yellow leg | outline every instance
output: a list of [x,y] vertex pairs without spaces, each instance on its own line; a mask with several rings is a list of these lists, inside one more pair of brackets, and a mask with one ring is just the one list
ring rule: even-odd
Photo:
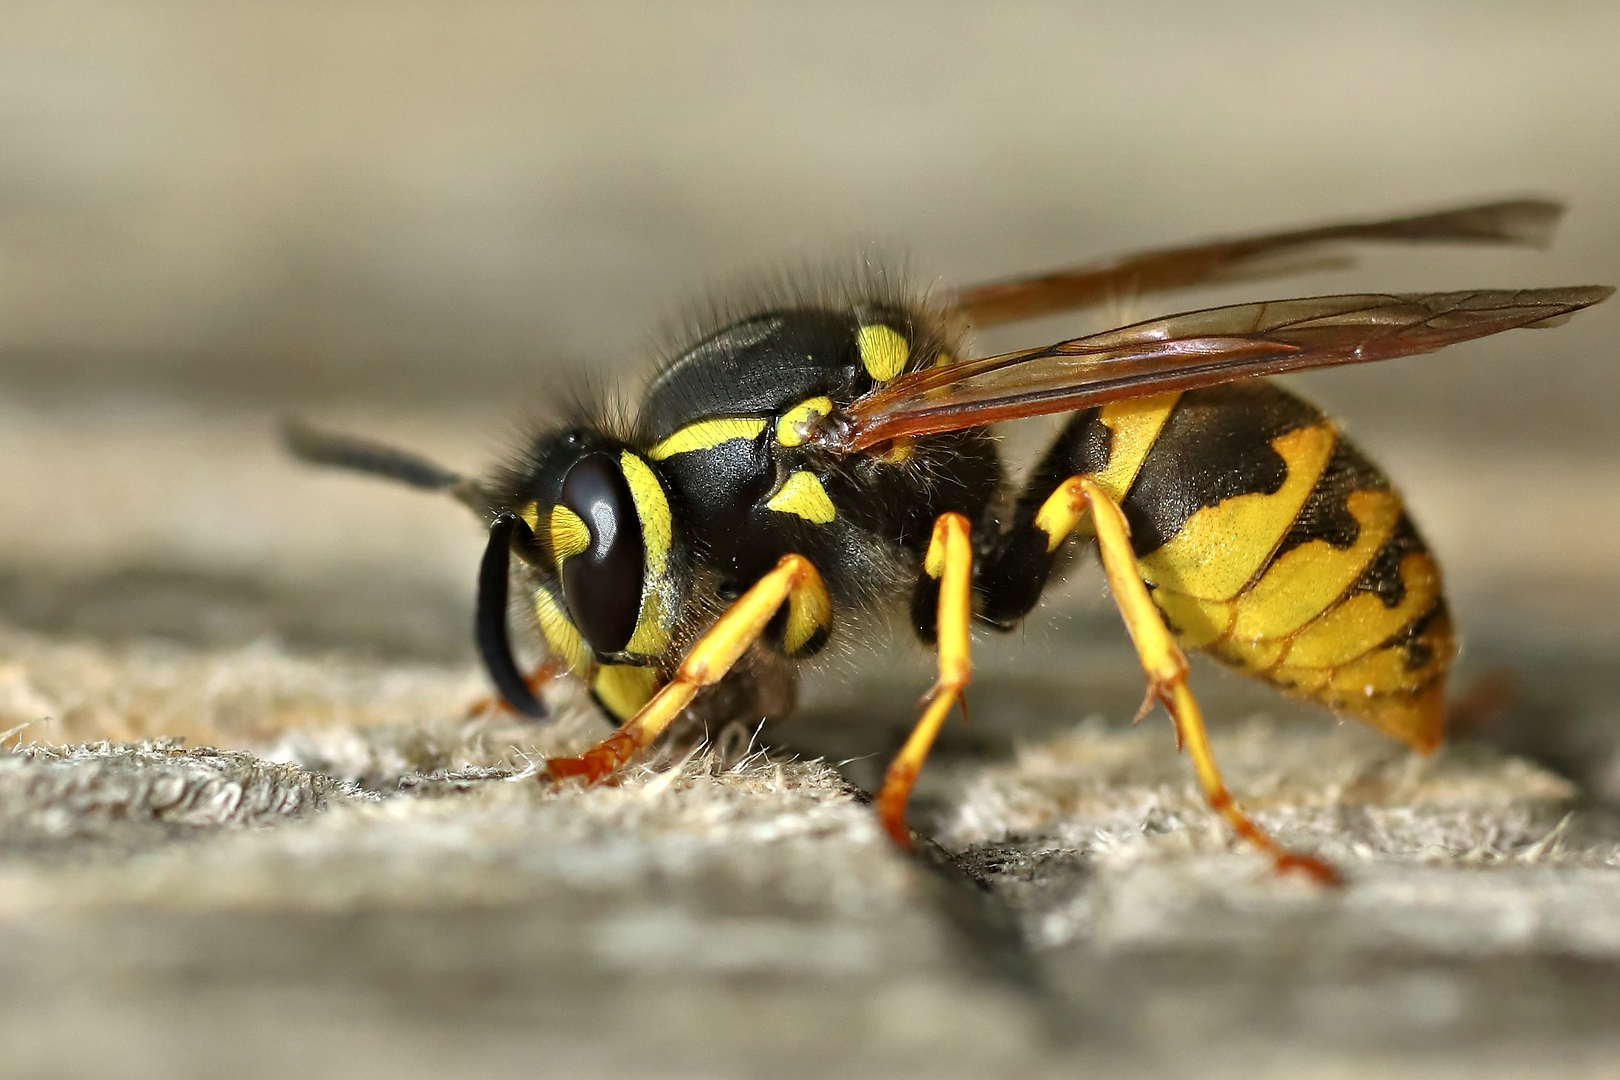
[[888,769],[877,802],[880,821],[896,843],[908,848],[912,837],[905,821],[905,809],[921,768],[943,722],[971,679],[970,638],[972,558],[971,531],[967,518],[957,513],[946,513],[936,520],[924,564],[925,573],[940,582],[937,623],[938,679],[923,700],[926,709],[905,744]]
[[1187,684],[1188,663],[1159,614],[1140,575],[1130,543],[1128,525],[1120,508],[1095,483],[1083,477],[1072,477],[1061,485],[1041,508],[1035,522],[1052,536],[1055,529],[1071,530],[1090,509],[1105,574],[1149,681],[1149,699],[1163,702],[1175,725],[1179,744],[1186,750],[1210,808],[1220,814],[1234,831],[1270,856],[1279,872],[1300,870],[1323,884],[1337,884],[1340,879],[1330,865],[1314,857],[1290,852],[1274,841],[1241,810],[1226,787],[1213,757],[1198,704]]
[[578,776],[593,784],[617,771],[638,751],[656,739],[692,701],[700,689],[718,683],[763,632],[782,604],[809,590],[812,597],[825,597],[825,588],[815,567],[801,555],[789,554],[733,604],[694,645],[672,678],[619,731],[578,757],[553,759],[547,762],[547,774],[554,779]]

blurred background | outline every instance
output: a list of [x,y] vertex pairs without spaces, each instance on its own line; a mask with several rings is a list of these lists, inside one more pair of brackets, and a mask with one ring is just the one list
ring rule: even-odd
[[[1113,313],[1116,318],[1271,295],[1620,281],[1619,9],[1610,3],[1289,5],[995,5],[937,2],[910,5],[285,3],[262,8],[181,3],[11,5],[0,11],[0,573],[0,618],[39,630],[335,647],[463,661],[478,529],[450,503],[290,466],[274,447],[274,418],[290,411],[420,447],[461,469],[483,470],[568,380],[635,386],[663,321],[695,297],[751,268],[882,255],[908,264],[920,286],[969,283],[1146,246],[1526,194],[1565,198],[1572,209],[1552,249],[1367,249],[1353,270],[1175,296]],[[1608,304],[1551,333],[1512,333],[1429,357],[1297,379],[1391,469],[1442,554],[1466,631],[1487,657],[1540,641],[1549,657],[1620,645],[1618,306]],[[1098,326],[1086,315],[986,335],[986,350],[1054,339]]]
[[[571,384],[635,388],[671,315],[748,270],[881,257],[907,265],[920,288],[965,284],[1191,240],[1537,195],[1571,207],[1551,249],[1365,248],[1352,268],[1177,296],[985,334],[984,351],[1041,343],[1173,309],[1317,293],[1620,283],[1620,5],[1602,2],[873,3],[59,2],[0,5],[0,731],[43,742],[181,734],[398,790],[401,777],[501,759],[462,752],[485,733],[459,721],[481,686],[469,634],[481,528],[458,504],[287,461],[274,434],[286,414],[414,447],[460,470],[483,471]],[[1203,667],[1197,682],[1240,793],[1269,794],[1275,822],[1321,794],[1320,834],[1341,851],[1395,820],[1419,838],[1382,863],[1367,855],[1353,904],[1256,875],[1199,807],[1162,728],[1142,728],[1162,760],[1139,776],[1098,750],[1121,836],[1168,858],[1111,864],[1082,805],[1064,842],[1004,829],[962,859],[1014,914],[1052,992],[1035,1011],[1062,1019],[1109,1008],[1205,1076],[1206,1047],[1233,1030],[1266,1033],[1292,1025],[1371,1050],[1468,1048],[1510,1030],[1533,1076],[1562,1024],[1613,1055],[1619,943],[1609,856],[1570,841],[1580,868],[1538,867],[1569,804],[1620,836],[1620,303],[1610,301],[1556,330],[1509,333],[1439,354],[1294,379],[1388,468],[1441,559],[1466,645],[1457,685],[1506,684],[1430,774],[1379,737],[1300,708],[1302,725],[1237,727],[1243,717],[1291,715],[1275,694]],[[523,833],[501,791],[420,802],[425,831],[365,832],[371,807],[154,861],[105,859],[111,885],[73,876],[87,846],[42,849],[37,874],[0,861],[0,1035],[44,1076],[68,1053],[137,1074],[175,1030],[198,1031],[236,1066],[306,1049],[265,995],[319,983],[307,1026],[328,1025],[344,1066],[424,1068],[421,1046],[507,1047],[512,1076],[565,1049],[613,1014],[644,1019],[651,1061],[666,1039],[760,1041],[759,1062],[834,1051],[863,1022],[912,1062],[1008,1061],[974,960],[928,968],[962,905],[927,901],[834,777],[811,794],[848,818],[810,849],[779,843],[778,804],[741,792],[749,833],[699,822],[677,843],[634,788],[550,802],[534,787]],[[973,727],[949,726],[912,818],[960,850],[976,784],[1030,745],[1040,791],[1043,746],[1106,745],[1137,709],[1141,675],[1096,573],[1080,573],[1023,631],[978,650]],[[929,674],[918,652],[834,667],[774,744],[841,761],[855,783],[872,784]],[[341,724],[344,753],[388,760],[381,770],[268,745],[291,724]],[[793,975],[830,970],[824,941],[890,943],[867,982]],[[533,943],[549,933],[570,950],[604,939],[620,951],[572,970]],[[1397,782],[1339,803],[1344,775],[1371,789],[1389,775],[1439,777],[1430,806]],[[730,875],[669,867],[707,843]],[[207,900],[262,880],[278,899]],[[1310,764],[1294,787],[1275,788],[1277,761]],[[626,880],[581,871],[598,855],[624,869]],[[1036,445],[1037,424],[1008,434],[1015,451]],[[628,824],[579,809],[626,806]]]

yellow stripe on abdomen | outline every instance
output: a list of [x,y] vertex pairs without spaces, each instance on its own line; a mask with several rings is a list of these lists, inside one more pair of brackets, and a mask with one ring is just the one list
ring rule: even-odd
[[1349,589],[1393,533],[1402,511],[1400,498],[1388,489],[1350,492],[1346,503],[1360,530],[1355,543],[1343,550],[1322,539],[1313,539],[1277,556],[1238,602],[1231,634],[1241,640],[1275,639],[1288,636],[1316,618]]
[[1292,640],[1283,661],[1293,667],[1314,668],[1337,668],[1359,658],[1430,610],[1441,598],[1441,584],[1438,568],[1427,552],[1417,551],[1406,555],[1400,562],[1399,573],[1405,588],[1405,597],[1392,608],[1381,597],[1371,592],[1354,592],[1304,627]]
[[1138,559],[1155,601],[1183,647],[1201,649],[1239,671],[1263,679],[1288,694],[1309,700],[1371,725],[1425,752],[1443,737],[1444,679],[1457,650],[1437,565],[1404,513],[1400,498],[1380,472],[1346,444],[1332,469],[1325,468],[1336,443],[1331,426],[1320,424],[1284,434],[1270,443],[1288,464],[1288,474],[1277,493],[1239,495],[1193,513],[1167,543]]
[[1194,512],[1167,542],[1137,560],[1144,578],[1157,587],[1202,600],[1223,601],[1233,599],[1265,565],[1294,523],[1332,456],[1336,435],[1331,425],[1322,424],[1293,430],[1272,440],[1272,448],[1283,458],[1288,470],[1279,490],[1238,495]]

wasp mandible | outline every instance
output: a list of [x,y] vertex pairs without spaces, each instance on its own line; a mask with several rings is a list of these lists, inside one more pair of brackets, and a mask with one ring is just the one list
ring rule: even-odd
[[[1154,252],[953,292],[936,299],[909,293],[879,274],[852,285],[740,306],[700,327],[648,383],[633,421],[621,428],[587,415],[544,432],[488,481],[470,480],[403,450],[292,425],[286,438],[297,456],[454,494],[486,519],[490,531],[478,578],[477,644],[492,681],[512,709],[538,719],[547,711],[513,657],[508,626],[511,581],[555,659],[584,682],[618,731],[580,756],[547,761],[546,776],[598,781],[616,772],[688,710],[715,720],[789,699],[795,667],[875,615],[902,614],[938,658],[937,676],[875,802],[882,824],[899,844],[910,844],[905,804],[937,732],[971,681],[971,627],[1014,628],[1087,543],[1093,543],[1148,680],[1148,701],[1166,706],[1210,807],[1279,866],[1333,881],[1330,866],[1277,845],[1234,803],[1212,756],[1182,649],[1197,649],[1284,692],[1369,724],[1426,754],[1442,741],[1446,674],[1457,649],[1436,563],[1387,477],[1316,408],[1263,376],[1417,354],[1513,328],[1550,326],[1612,294],[1608,287],[1323,296],[1212,308],[1159,318],[1039,348],[970,360],[963,349],[969,330],[1215,281],[1277,273],[1276,259],[1344,241],[1545,243],[1563,209],[1555,203],[1522,200],[1373,222],[1318,227]],[[1073,414],[1019,490],[1010,490],[988,424],[1054,413]]]

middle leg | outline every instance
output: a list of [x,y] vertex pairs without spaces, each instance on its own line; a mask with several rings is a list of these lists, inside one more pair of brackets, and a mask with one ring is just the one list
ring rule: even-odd
[[905,810],[918,775],[935,738],[952,708],[961,703],[963,691],[971,679],[971,641],[973,553],[970,524],[961,513],[949,512],[937,517],[924,561],[925,584],[937,583],[937,599],[931,612],[917,612],[933,598],[934,589],[919,588],[913,616],[920,628],[935,627],[939,668],[936,682],[923,699],[924,713],[888,769],[877,802],[880,822],[896,843],[909,848],[912,836],[905,820]]

